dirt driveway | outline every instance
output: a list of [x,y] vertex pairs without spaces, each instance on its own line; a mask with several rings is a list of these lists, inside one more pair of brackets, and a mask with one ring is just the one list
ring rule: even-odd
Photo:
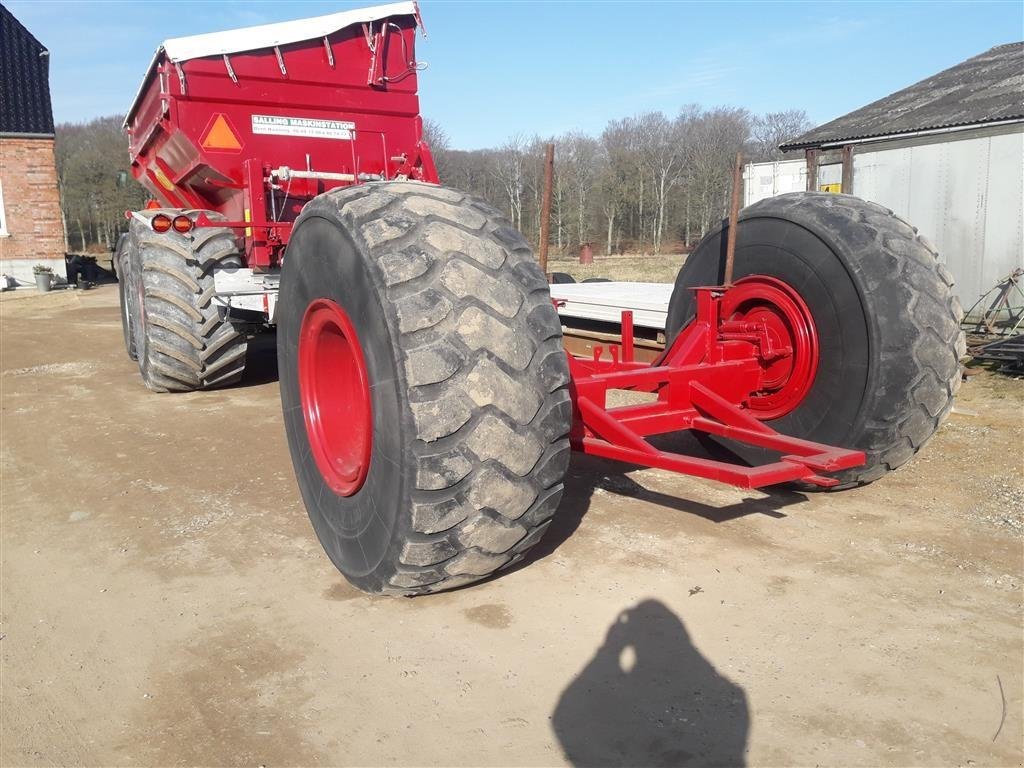
[[349,588],[324,557],[305,516],[291,472],[279,412],[272,348],[264,344],[247,387],[211,393],[157,396],[146,391],[122,350],[115,287],[0,302],[2,329],[2,764],[7,765],[559,765],[563,764],[1020,765],[1022,761],[1023,382],[982,373],[965,383],[959,409],[918,461],[877,484],[838,495],[746,492],[652,470],[629,472],[601,461],[575,460],[556,525],[528,565],[482,585],[423,599],[371,598]]

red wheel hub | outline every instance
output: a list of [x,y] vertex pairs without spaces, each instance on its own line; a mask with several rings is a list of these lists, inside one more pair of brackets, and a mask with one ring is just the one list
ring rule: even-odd
[[768,276],[754,275],[740,279],[724,294],[721,305],[722,320],[740,322],[758,327],[763,340],[758,346],[762,369],[762,386],[750,399],[749,406],[754,416],[765,420],[778,418],[794,409],[811,389],[818,366],[819,346],[814,320],[806,304],[796,291],[783,281]]
[[300,400],[312,455],[325,482],[334,492],[342,496],[350,496],[360,489],[367,475],[371,455],[373,423],[368,376],[362,351],[354,326],[345,311],[335,301],[318,299],[309,304],[302,321],[298,346],[298,373]]

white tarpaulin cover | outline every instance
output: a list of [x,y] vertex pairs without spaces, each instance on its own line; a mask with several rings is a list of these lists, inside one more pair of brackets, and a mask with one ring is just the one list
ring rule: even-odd
[[666,283],[611,282],[552,284],[550,290],[552,298],[567,302],[557,310],[561,316],[618,323],[623,310],[633,310],[635,325],[661,330],[665,329],[668,306],[674,285]]
[[316,17],[249,27],[191,36],[168,39],[158,48],[125,120],[126,126],[145,88],[146,83],[163,51],[171,62],[183,62],[191,59],[250,51],[321,38],[353,25],[367,23],[390,17],[405,15],[417,15],[416,2],[407,1],[350,10]]
[[350,10],[322,16],[198,35],[168,39],[161,46],[171,61],[178,62],[209,56],[237,53],[321,38],[347,27],[394,16],[416,15],[416,5],[410,1]]

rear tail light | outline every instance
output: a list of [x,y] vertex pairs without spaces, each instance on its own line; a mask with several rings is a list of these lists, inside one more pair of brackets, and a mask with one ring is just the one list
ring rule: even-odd
[[164,233],[170,230],[172,226],[172,219],[168,216],[164,214],[156,214],[151,220],[151,225],[153,230],[159,233]]
[[192,220],[187,215],[179,215],[174,218],[172,223],[175,231],[182,234],[187,233],[192,229],[194,225]]

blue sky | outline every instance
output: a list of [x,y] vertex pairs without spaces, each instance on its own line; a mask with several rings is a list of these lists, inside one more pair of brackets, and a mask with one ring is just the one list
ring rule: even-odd
[[[755,112],[802,108],[816,124],[845,113],[996,45],[1024,39],[1024,2],[793,2],[789,3],[699,2],[455,2],[420,0],[428,38],[418,42],[418,58],[429,65],[420,80],[422,114],[441,122],[456,148],[493,147],[515,133],[547,136],[574,129],[597,135],[609,119],[652,110],[673,114],[685,103],[743,106]],[[165,38],[333,12],[375,2],[270,1],[93,2],[62,0],[2,0],[51,52],[51,83],[56,120],[72,122],[125,111],[156,46]]]

